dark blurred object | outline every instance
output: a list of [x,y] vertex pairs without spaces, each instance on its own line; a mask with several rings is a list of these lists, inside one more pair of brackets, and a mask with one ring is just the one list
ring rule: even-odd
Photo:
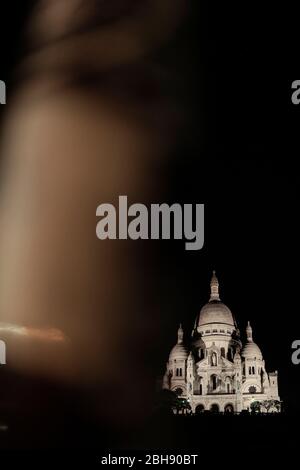
[[[10,102],[4,129],[0,213],[2,231],[0,235],[0,309],[3,325],[11,325],[7,346],[9,367],[19,377],[25,378],[25,387],[33,386],[33,398],[38,392],[37,384],[41,379],[50,393],[49,401],[41,404],[40,415],[52,415],[57,389],[64,399],[66,390],[74,397],[80,396],[74,415],[84,421],[96,421],[105,428],[107,424],[127,440],[127,432],[152,411],[153,384],[152,359],[159,322],[160,302],[156,276],[152,276],[152,267],[157,267],[157,252],[147,243],[108,240],[99,242],[95,233],[96,224],[95,211],[100,202],[116,202],[119,195],[126,194],[132,202],[155,200],[166,189],[165,170],[177,139],[178,124],[181,119],[176,94],[169,91],[176,77],[166,60],[156,61],[158,50],[172,41],[177,28],[185,18],[182,9],[184,0],[151,0],[125,3],[111,2],[103,9],[104,2],[59,0],[38,2],[25,34],[27,49],[17,70],[15,96]],[[62,342],[58,343],[44,335],[45,331],[59,331]],[[57,408],[71,423],[72,408]],[[24,337],[15,333],[21,330],[32,333]],[[48,418],[41,425],[47,435]],[[24,417],[30,421],[30,413],[24,407]],[[34,421],[37,410],[35,406],[31,413]]]
[[74,71],[79,69],[97,71],[111,67],[132,62],[143,58],[168,41],[184,18],[184,13],[187,8],[187,3],[183,0],[131,0],[123,1],[115,0],[108,2],[89,0],[57,0],[51,1],[45,0],[38,3],[28,27],[28,37],[29,47],[32,52],[30,59],[25,65],[26,72],[31,73],[38,70],[48,73],[54,70],[65,71]]

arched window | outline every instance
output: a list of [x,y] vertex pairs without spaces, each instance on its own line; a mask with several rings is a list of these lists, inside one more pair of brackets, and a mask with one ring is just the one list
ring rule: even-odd
[[221,357],[224,357],[225,359],[225,348],[223,347],[221,347]]
[[217,404],[212,404],[210,409],[212,413],[218,413],[219,411],[219,405]]
[[216,390],[217,386],[217,377],[214,373],[211,377],[211,388],[213,391]]
[[176,387],[175,392],[177,396],[181,396],[183,393],[183,392],[182,388],[177,388]]
[[231,392],[231,382],[230,377],[227,377],[226,380],[226,392],[229,393]]
[[255,367],[253,365],[252,370],[252,374],[255,374]]
[[224,412],[230,414],[234,413],[234,409],[232,404],[227,404],[224,408]]
[[249,375],[251,375],[251,367],[249,367]]
[[204,409],[204,405],[202,404],[200,404],[196,406],[195,412],[196,414],[203,413],[205,408]]
[[182,376],[182,368],[178,369],[180,370],[180,374],[179,374],[181,378]]
[[203,393],[203,379],[204,378],[200,377],[199,382],[199,394],[202,395]]
[[204,357],[206,355],[204,354],[204,350],[205,349],[201,348],[199,350],[199,357],[201,361]]

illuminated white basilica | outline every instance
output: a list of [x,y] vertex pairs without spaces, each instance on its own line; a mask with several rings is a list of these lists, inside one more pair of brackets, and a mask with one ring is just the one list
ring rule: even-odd
[[267,400],[279,400],[278,390],[277,371],[267,373],[264,360],[260,349],[253,339],[252,329],[249,322],[246,329],[247,341],[242,345],[236,322],[230,309],[219,298],[219,283],[214,271],[211,282],[211,295],[208,303],[203,306],[196,319],[191,339],[187,345],[183,338],[183,328],[179,326],[177,343],[170,352],[163,381],[163,388],[175,391],[184,398],[188,399],[193,412],[198,412],[207,410],[238,413],[244,410],[249,410],[252,402],[263,402]]

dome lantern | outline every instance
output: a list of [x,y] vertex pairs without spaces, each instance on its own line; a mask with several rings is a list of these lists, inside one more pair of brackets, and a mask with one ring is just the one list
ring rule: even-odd
[[252,328],[249,321],[248,322],[246,329],[247,341],[249,342],[253,342],[252,329]]
[[182,327],[182,326],[180,323],[177,335],[178,339],[177,340],[177,344],[182,344],[183,342],[183,337],[184,333]]
[[215,270],[214,269],[212,276],[210,284],[211,291],[210,300],[208,301],[220,301],[219,292],[219,285],[218,278],[217,278]]

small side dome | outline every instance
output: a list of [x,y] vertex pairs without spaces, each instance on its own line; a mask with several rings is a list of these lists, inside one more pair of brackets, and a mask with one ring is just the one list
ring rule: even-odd
[[241,354],[243,358],[255,358],[262,359],[262,354],[260,349],[256,343],[252,342],[253,343],[246,343],[246,344],[242,350]]
[[169,356],[169,361],[175,360],[183,360],[187,359],[189,353],[188,349],[183,343],[183,330],[181,326],[181,324],[178,330],[178,338],[177,343],[172,349]]
[[188,354],[188,349],[182,344],[176,344],[172,349],[170,353],[169,358],[170,361],[175,359],[178,360],[183,360],[187,359],[189,352]]
[[262,359],[262,354],[260,349],[257,344],[253,341],[252,333],[252,329],[250,323],[249,321],[246,329],[247,337],[247,341],[245,345],[242,350],[241,355],[244,358],[252,359],[256,358],[258,359]]

